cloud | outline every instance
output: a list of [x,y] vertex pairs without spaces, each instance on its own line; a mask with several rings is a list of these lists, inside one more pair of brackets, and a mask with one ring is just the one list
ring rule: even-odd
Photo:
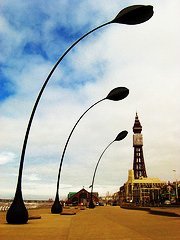
[[27,176],[26,174],[24,177],[25,181],[31,182],[36,181],[42,180],[38,177],[38,175],[33,173],[33,174]]
[[0,155],[0,165],[8,164],[8,163],[12,162],[16,159],[16,155],[14,153],[10,152],[1,152]]

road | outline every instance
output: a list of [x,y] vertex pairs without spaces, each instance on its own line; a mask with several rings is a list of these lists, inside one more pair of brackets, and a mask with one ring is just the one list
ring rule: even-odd
[[100,206],[93,209],[78,210],[76,209],[65,209],[63,213],[68,213],[74,211],[78,212],[74,215],[51,215],[49,209],[30,210],[30,215],[35,216],[41,215],[41,219],[28,220],[28,224],[22,225],[10,225],[5,223],[5,214],[0,212],[0,240],[42,240],[48,239],[57,240],[107,240],[180,240],[180,218],[174,217],[150,214],[148,211],[132,210],[122,209],[117,206],[108,206],[100,207]]

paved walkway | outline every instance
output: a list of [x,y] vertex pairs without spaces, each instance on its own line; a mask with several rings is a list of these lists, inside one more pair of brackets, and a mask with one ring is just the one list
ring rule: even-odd
[[27,225],[11,225],[6,223],[5,218],[5,213],[0,212],[0,240],[44,240],[48,239],[57,240],[131,240],[180,240],[180,218],[178,217],[157,215],[151,214],[147,211],[121,209],[120,207],[105,206],[103,207],[97,207],[94,209],[87,209],[83,210],[77,209],[65,209],[64,213],[76,212],[76,215],[55,215],[51,214],[49,209],[42,209],[29,211],[31,217],[41,215],[41,219],[37,219],[29,220]]

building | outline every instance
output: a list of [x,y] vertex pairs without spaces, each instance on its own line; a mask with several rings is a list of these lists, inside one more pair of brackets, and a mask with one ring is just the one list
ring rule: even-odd
[[152,205],[159,204],[161,201],[161,189],[166,185],[166,181],[162,181],[158,178],[149,178],[147,175],[144,158],[143,149],[143,142],[142,127],[138,117],[138,114],[136,112],[135,120],[133,128],[133,144],[134,152],[133,165],[133,169],[129,170],[128,175],[128,179],[126,183],[121,187],[120,188],[119,197],[120,195],[120,204],[122,204],[126,202],[130,202],[135,204],[138,205]]
[[[136,204],[137,205],[155,205],[160,203],[161,201],[161,189],[166,185],[166,181],[162,181],[158,178],[138,177],[140,178],[136,179],[134,177],[134,170],[129,170],[128,179],[123,188],[124,194],[124,200],[127,202],[131,202]],[[122,190],[121,188],[120,191]]]
[[[80,191],[76,192],[70,192],[68,195],[68,199],[66,203],[68,204],[77,205],[81,205],[88,206],[90,199],[90,197],[91,193],[86,190],[83,187]],[[96,192],[94,192],[93,195],[93,202],[95,203],[99,203],[98,193]]]

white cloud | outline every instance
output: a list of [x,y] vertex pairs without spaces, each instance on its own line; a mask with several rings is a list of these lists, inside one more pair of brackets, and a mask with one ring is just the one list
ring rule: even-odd
[[0,165],[2,165],[12,162],[16,159],[16,155],[14,153],[10,152],[1,152],[0,155]]
[[30,182],[37,181],[41,180],[39,176],[38,175],[33,173],[34,174],[26,175],[24,176],[24,180]]

